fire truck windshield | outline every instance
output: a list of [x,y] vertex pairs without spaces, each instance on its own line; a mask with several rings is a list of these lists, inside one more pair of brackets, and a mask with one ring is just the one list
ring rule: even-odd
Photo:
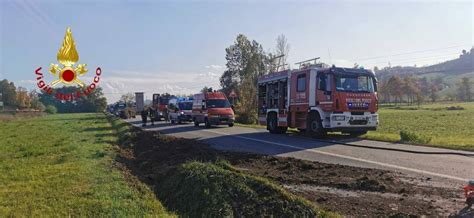
[[159,100],[160,104],[168,104],[169,102],[169,98],[160,98]]
[[335,76],[336,84],[336,89],[337,91],[348,92],[367,92],[369,93],[374,92],[374,81],[372,77],[367,75],[337,75]]
[[210,108],[230,108],[230,104],[228,100],[222,99],[209,99],[211,100],[207,100],[207,107]]

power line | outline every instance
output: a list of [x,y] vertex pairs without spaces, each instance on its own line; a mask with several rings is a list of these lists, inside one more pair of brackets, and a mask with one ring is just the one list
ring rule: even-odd
[[418,60],[432,60],[444,57],[446,57],[455,55],[459,55],[459,53],[452,53],[448,54],[436,55],[429,56],[417,57],[407,58],[382,61],[372,62],[361,62],[361,64],[377,64],[390,62],[391,63],[407,63]]
[[452,46],[440,48],[431,49],[421,50],[414,51],[401,53],[395,54],[386,55],[370,57],[358,59],[356,62],[359,61],[359,62],[364,60],[377,59],[388,57],[398,56],[402,55],[406,55],[420,53],[429,52],[433,51],[444,50],[454,48],[464,47],[467,45],[455,45],[457,46]]

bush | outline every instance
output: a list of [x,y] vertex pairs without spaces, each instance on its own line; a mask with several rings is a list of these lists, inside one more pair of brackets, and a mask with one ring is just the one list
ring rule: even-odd
[[45,112],[49,114],[53,114],[57,113],[57,109],[56,107],[52,105],[48,105],[47,107],[46,105]]
[[400,142],[404,143],[404,142],[420,144],[427,144],[431,141],[431,137],[424,136],[411,132],[402,130],[401,132],[400,130]]
[[448,110],[464,110],[464,108],[460,106],[451,106],[446,108]]
[[37,107],[35,109],[39,110],[41,112],[45,111],[45,107],[43,103],[39,102],[38,101]]

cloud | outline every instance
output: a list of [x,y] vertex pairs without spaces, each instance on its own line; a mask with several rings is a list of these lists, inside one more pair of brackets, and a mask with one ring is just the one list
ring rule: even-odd
[[[220,73],[210,72],[147,72],[131,71],[114,70],[107,72],[103,72],[99,86],[103,88],[103,91],[109,103],[111,103],[119,100],[124,93],[145,92],[145,99],[151,99],[153,93],[163,93],[167,92],[171,94],[193,94],[198,92],[205,86],[216,88],[220,88],[219,81]],[[84,78],[84,81],[90,81],[90,78]]]
[[32,84],[36,84],[36,81],[34,80],[20,80],[19,83],[22,84],[26,84],[31,85]]
[[209,65],[204,67],[207,69],[219,70],[225,67],[218,65]]

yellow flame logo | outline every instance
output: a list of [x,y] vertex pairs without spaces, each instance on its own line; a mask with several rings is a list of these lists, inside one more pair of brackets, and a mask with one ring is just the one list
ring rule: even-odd
[[66,31],[66,34],[62,45],[58,52],[57,57],[58,62],[62,64],[65,67],[61,68],[58,64],[50,64],[50,72],[54,75],[59,74],[59,79],[52,82],[51,86],[54,86],[60,83],[70,84],[75,83],[82,87],[84,86],[84,83],[77,78],[78,74],[82,76],[87,72],[86,64],[78,64],[76,68],[73,68],[73,65],[79,60],[79,56],[76,47],[72,34],[71,28],[69,26]]
[[58,62],[67,67],[69,67],[73,65],[77,62],[79,58],[75,43],[72,34],[71,28],[67,27],[66,34],[62,45],[58,52],[57,57]]

